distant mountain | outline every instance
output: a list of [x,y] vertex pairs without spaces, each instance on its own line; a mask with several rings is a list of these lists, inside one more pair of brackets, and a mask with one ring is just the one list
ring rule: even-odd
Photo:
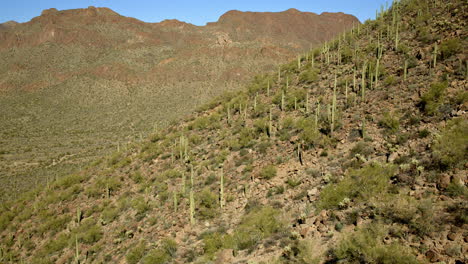
[[0,179],[14,180],[22,183],[9,183],[2,186],[24,186],[25,181],[32,185],[47,181],[47,177],[71,172],[97,155],[126,142],[142,137],[155,126],[159,127],[192,111],[198,106],[227,91],[235,90],[252,77],[253,73],[275,69],[277,64],[287,60],[310,47],[327,40],[360,22],[354,17],[340,13],[319,15],[291,10],[278,13],[259,13],[231,11],[222,16],[219,21],[202,27],[175,20],[168,20],[158,23],[146,23],[136,19],[122,16],[107,8],[90,8],[59,11],[55,9],[44,10],[41,15],[26,23],[9,22],[1,25],[0,34],[0,122],[0,160]]

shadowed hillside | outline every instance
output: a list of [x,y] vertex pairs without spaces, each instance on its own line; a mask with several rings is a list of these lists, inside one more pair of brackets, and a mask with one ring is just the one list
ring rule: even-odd
[[0,178],[1,198],[12,197],[16,191],[22,191],[74,171],[100,156],[122,147],[129,142],[143,138],[157,127],[164,127],[171,121],[191,112],[198,106],[225,91],[236,90],[250,78],[254,72],[274,69],[276,64],[291,58],[298,52],[329,39],[339,33],[359,23],[354,16],[339,14],[317,14],[287,11],[279,13],[249,13],[249,19],[258,18],[258,23],[245,24],[244,13],[240,12],[224,16],[217,22],[205,27],[199,27],[175,20],[167,20],[160,23],[145,23],[135,19],[121,16],[108,8],[91,8],[60,11],[53,9],[45,10],[41,15],[26,23],[4,23],[0,28]]

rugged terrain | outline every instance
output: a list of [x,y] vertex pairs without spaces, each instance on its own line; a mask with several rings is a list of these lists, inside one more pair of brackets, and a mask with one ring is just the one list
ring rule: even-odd
[[442,1],[404,0],[395,2],[389,10],[382,10],[376,20],[367,22],[284,65],[275,71],[258,75],[240,92],[226,93],[179,122],[156,132],[144,141],[136,142],[74,174],[50,183],[45,190],[37,189],[17,200],[4,204],[0,215],[1,261],[12,263],[321,263],[466,263],[468,246],[467,219],[468,132],[467,1],[456,0]]
[[91,8],[60,11],[53,9],[45,10],[41,15],[26,23],[7,22],[0,26],[0,180],[0,199],[10,197],[17,191],[22,191],[48,181],[48,177],[57,177],[73,171],[98,157],[131,141],[144,137],[156,127],[164,127],[171,121],[191,112],[198,106],[224,91],[237,89],[259,71],[270,70],[308,48],[328,40],[359,22],[355,17],[339,13],[320,15],[293,10],[277,13],[264,13],[231,11],[222,16],[217,22],[201,27],[170,19],[159,23],[145,23],[132,18],[121,16],[108,8]]

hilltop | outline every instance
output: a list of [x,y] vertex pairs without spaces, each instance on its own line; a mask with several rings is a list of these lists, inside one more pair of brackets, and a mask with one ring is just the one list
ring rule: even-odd
[[[354,16],[339,14],[319,15],[301,12],[257,13],[249,14],[250,19],[256,19],[257,23],[244,24],[244,12],[228,13],[217,22],[204,27],[199,27],[176,20],[167,20],[160,23],[146,23],[133,18],[125,17],[107,8],[90,7],[85,9],[63,10],[49,9],[26,23],[4,23],[0,29],[0,133],[0,199],[12,197],[15,193],[46,183],[51,176],[58,177],[81,168],[94,159],[130,142],[144,137],[156,127],[164,127],[171,121],[191,112],[197,107],[225,91],[238,89],[258,71],[270,70],[308,48],[328,40],[359,22]],[[285,29],[285,18],[289,21]],[[274,34],[269,29],[279,33]]]
[[1,259],[7,263],[169,263],[463,263],[467,261],[468,164],[468,86],[466,1],[458,0],[441,1],[406,0],[394,2],[391,8],[380,12],[378,18],[355,27],[319,48],[308,51],[289,63],[280,65],[275,71],[260,73],[240,91],[225,93],[178,122],[95,162],[81,171],[50,183],[46,189],[37,189],[17,200],[4,204],[0,216]]

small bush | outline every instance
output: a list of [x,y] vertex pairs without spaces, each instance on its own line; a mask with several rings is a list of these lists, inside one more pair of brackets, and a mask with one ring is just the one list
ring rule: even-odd
[[462,45],[460,39],[454,38],[452,39],[448,39],[442,42],[440,46],[440,58],[442,59],[446,59],[462,51]]
[[385,227],[377,223],[375,223],[359,229],[355,232],[351,233],[344,238],[333,251],[334,254],[338,260],[345,260],[349,263],[386,263],[390,264],[411,263],[418,263],[415,257],[411,254],[411,250],[395,242],[391,244],[384,244],[383,239],[388,233]]
[[241,250],[246,249],[252,249],[260,241],[274,234],[285,230],[285,223],[281,220],[279,211],[270,207],[264,207],[257,210],[252,211],[243,217],[239,226],[235,231],[233,235],[235,243],[237,248]]
[[366,157],[370,155],[374,152],[374,148],[370,143],[362,141],[360,141],[351,149],[350,153],[350,157],[354,157],[358,154]]
[[437,162],[439,163],[442,168],[448,168],[455,167],[463,165],[466,161],[468,156],[468,120],[461,118],[457,118],[448,122],[446,128],[444,128],[442,132],[440,137],[433,146],[433,152]]
[[384,81],[384,86],[388,87],[393,85],[397,83],[395,82],[397,82],[395,77],[393,75],[389,75],[391,76],[386,77]]
[[372,164],[360,169],[350,171],[340,183],[327,185],[321,192],[318,208],[325,209],[341,208],[345,200],[353,199],[357,202],[362,201],[366,201],[384,193],[388,190],[390,183],[390,178],[395,174],[395,167],[390,165]]
[[171,258],[163,249],[156,248],[158,249],[153,249],[149,251],[147,255],[143,258],[141,262],[144,264],[162,264],[169,263],[169,262]]
[[259,176],[264,179],[271,179],[277,175],[277,170],[275,166],[273,165],[270,165],[263,167],[260,172]]
[[145,243],[141,242],[141,243],[134,245],[132,247],[128,252],[126,256],[126,261],[127,259],[128,264],[135,264],[139,263],[144,254],[146,250],[146,246]]
[[445,94],[445,91],[449,83],[445,82],[439,82],[441,83],[436,83],[432,84],[428,92],[424,94],[421,98],[420,106],[425,113],[429,115],[433,115],[437,113],[439,107],[443,102]]
[[461,196],[468,197],[468,189],[466,186],[459,184],[455,183],[451,183],[447,188],[446,191],[449,196],[454,197]]
[[385,128],[391,133],[395,133],[399,130],[400,124],[399,119],[396,115],[395,113],[387,112],[386,112],[379,122],[379,125]]
[[318,80],[318,70],[314,69],[309,69],[303,72],[299,75],[299,80],[302,84],[303,83],[309,84],[314,82]]
[[199,206],[198,207],[198,216],[202,219],[211,219],[215,217],[217,213],[218,205],[218,198],[217,194],[213,193],[209,188],[205,188],[196,198],[195,196],[195,200],[198,201]]

